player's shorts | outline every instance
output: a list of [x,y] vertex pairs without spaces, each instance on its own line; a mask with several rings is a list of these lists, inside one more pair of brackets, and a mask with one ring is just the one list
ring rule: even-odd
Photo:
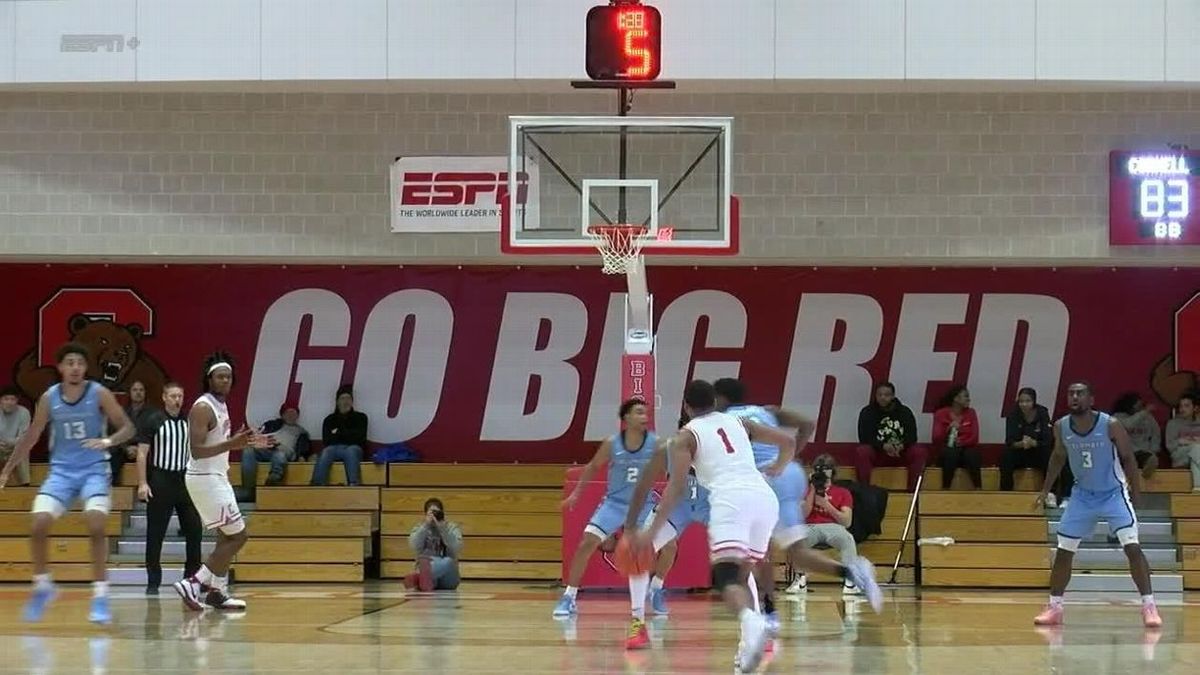
[[82,470],[70,470],[51,466],[49,474],[40,487],[31,509],[31,513],[47,513],[56,519],[62,516],[78,498],[83,503],[83,511],[108,513],[110,508],[111,470],[107,461]]
[[806,538],[808,530],[804,520],[802,505],[808,486],[808,479],[801,465],[791,461],[779,476],[764,476],[778,500],[779,508],[778,524],[772,538],[776,545],[785,549]]
[[1138,523],[1132,503],[1126,489],[1120,488],[1103,493],[1099,493],[1083,489],[1076,486],[1062,515],[1058,529],[1058,535],[1071,539],[1084,539],[1092,534],[1098,520],[1103,519],[1108,523],[1110,534],[1116,537],[1128,529],[1133,531],[1124,533],[1125,539],[1132,535],[1136,538]]
[[771,491],[752,487],[739,487],[710,492],[710,513],[708,533],[711,559],[715,561],[732,557],[756,562],[766,558],[772,533],[777,524],[779,512],[779,501]]
[[188,473],[185,477],[185,482],[188,492],[206,530],[216,529],[227,535],[236,535],[245,529],[243,517],[240,511],[234,491],[226,475],[218,474],[196,474]]
[[[604,540],[611,536],[624,526],[629,509],[629,504],[605,498],[598,506],[585,528],[585,533],[590,533]],[[652,510],[657,503],[652,499],[647,499],[637,517],[637,522],[643,522],[645,518]]]

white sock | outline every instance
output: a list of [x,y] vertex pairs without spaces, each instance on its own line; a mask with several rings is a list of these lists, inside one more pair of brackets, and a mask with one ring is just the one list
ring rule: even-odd
[[569,597],[573,599],[576,598],[578,588],[573,586],[567,586],[565,592],[564,590],[564,595]]
[[650,589],[653,591],[658,591],[663,590],[664,586],[664,582],[662,578],[655,576],[650,580]]
[[54,587],[50,573],[45,574],[37,574],[33,575],[33,584],[36,589],[48,589]]
[[108,589],[108,581],[93,581],[93,593],[94,597],[103,597],[107,595]]
[[210,585],[213,589],[220,592],[224,592],[227,590],[228,584],[227,576],[220,576],[220,577],[213,575]]
[[754,574],[748,575],[747,582],[748,589],[751,597],[753,611],[757,613],[761,611],[757,586]]
[[210,569],[206,565],[202,565],[196,573],[194,578],[202,585],[209,585],[211,586],[215,576]]
[[645,610],[645,600],[650,581],[648,574],[631,575],[628,580],[630,592],[632,616],[637,619],[644,620]]
[[1142,598],[1142,602],[1143,606],[1151,605],[1155,604],[1154,597],[1151,593],[1150,595],[1145,595],[1141,596]]
[[1049,603],[1051,607],[1063,607],[1063,596],[1055,596],[1051,595],[1050,598]]

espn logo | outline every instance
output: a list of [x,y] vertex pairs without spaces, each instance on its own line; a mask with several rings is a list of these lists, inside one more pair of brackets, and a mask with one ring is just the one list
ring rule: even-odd
[[[437,206],[476,205],[482,195],[494,195],[494,203],[499,205],[508,197],[508,172],[475,171],[471,172],[404,172],[400,196],[402,206]],[[518,188],[517,201],[522,204],[526,203],[529,175],[523,172],[518,174]]]

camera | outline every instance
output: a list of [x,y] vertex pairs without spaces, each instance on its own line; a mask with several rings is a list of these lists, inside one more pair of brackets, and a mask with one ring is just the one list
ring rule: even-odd
[[436,520],[440,521],[444,521],[444,512],[440,509],[434,509],[433,513]]
[[815,493],[821,495],[825,494],[829,481],[829,476],[824,470],[818,469],[812,475],[810,479],[811,484]]

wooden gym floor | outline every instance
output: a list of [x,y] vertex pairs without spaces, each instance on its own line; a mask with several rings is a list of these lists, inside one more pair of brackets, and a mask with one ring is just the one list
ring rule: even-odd
[[[371,673],[730,673],[736,642],[736,625],[710,595],[672,595],[670,618],[651,620],[652,649],[630,653],[622,650],[628,612],[626,595],[582,593],[578,619],[558,622],[550,617],[558,589],[474,581],[456,593],[405,593],[396,583],[358,585],[243,585],[236,591],[251,604],[244,616],[186,613],[168,588],[157,599],[119,588],[113,597],[114,625],[103,629],[86,623],[88,587],[67,585],[42,624],[24,625],[18,617],[27,592],[25,584],[0,586],[0,673],[182,674],[309,673],[352,675]],[[1036,630],[1030,621],[1045,598],[1039,593],[892,590],[883,615],[875,615],[859,601],[844,602],[833,586],[821,586],[801,600],[781,600],[783,635],[766,672],[879,673],[1157,673],[1194,673],[1200,664],[1200,603],[1162,604],[1163,630],[1144,631],[1137,606],[1073,603],[1068,608],[1068,625],[1058,630]]]

